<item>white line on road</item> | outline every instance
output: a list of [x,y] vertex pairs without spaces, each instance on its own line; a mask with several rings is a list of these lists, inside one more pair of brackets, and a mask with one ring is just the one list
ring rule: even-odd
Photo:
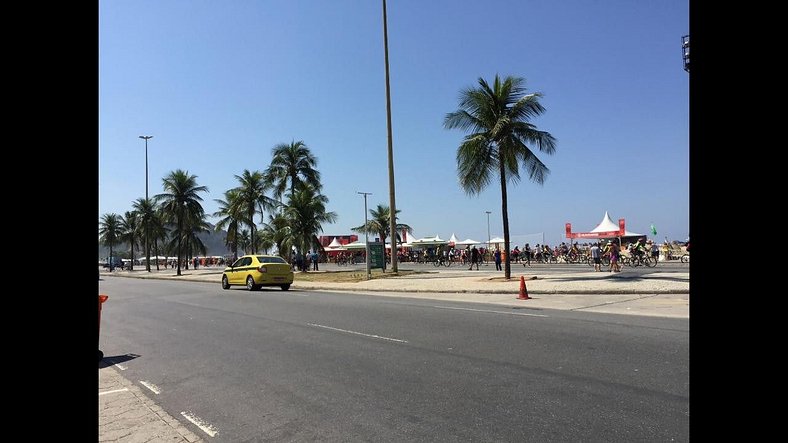
[[161,391],[158,386],[149,382],[148,382],[141,380],[138,382],[153,392],[158,395]]
[[386,337],[371,334],[367,334],[353,331],[336,328],[317,324],[308,323],[308,325],[337,331],[353,334],[364,336],[372,338],[387,340],[397,342],[404,343],[408,343],[408,341],[404,340]]
[[109,391],[99,392],[99,396],[109,394],[120,392],[128,391],[128,388],[121,388],[123,389],[118,389]]
[[114,366],[121,370],[123,370],[123,371],[127,370],[127,367],[124,366],[120,364],[115,363]]
[[547,315],[538,314],[520,313],[511,312],[488,310],[477,309],[465,308],[454,307],[442,306],[433,306],[434,308],[443,309],[448,309],[469,311],[480,312],[484,312],[501,314],[512,315],[527,316],[542,317],[550,317]]
[[213,438],[217,434],[218,430],[213,426],[196,416],[188,412],[185,411],[180,414],[199,428],[204,432]]

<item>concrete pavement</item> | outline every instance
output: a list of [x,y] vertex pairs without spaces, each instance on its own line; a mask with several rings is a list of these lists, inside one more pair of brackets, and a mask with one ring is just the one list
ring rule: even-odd
[[[512,266],[512,280],[504,281],[502,273],[483,267],[478,271],[469,271],[465,268],[435,271],[428,268],[417,269],[428,273],[414,274],[349,283],[295,281],[290,290],[324,290],[392,297],[402,297],[482,303],[541,309],[557,309],[604,313],[689,318],[689,267],[669,267],[645,274],[625,269],[621,273],[595,272],[590,268],[573,268],[564,272],[548,272],[537,267],[523,268]],[[186,417],[173,418],[154,403],[146,393],[114,369],[114,362],[105,360],[99,364],[99,442],[196,442],[202,440],[184,426]],[[149,272],[139,267],[133,271],[100,271],[100,277],[148,278],[213,283],[219,287],[223,268],[213,267],[183,270],[180,277],[171,269]],[[529,300],[519,300],[520,276],[524,277]],[[400,269],[414,269],[402,263]],[[353,272],[365,273],[361,267]]]

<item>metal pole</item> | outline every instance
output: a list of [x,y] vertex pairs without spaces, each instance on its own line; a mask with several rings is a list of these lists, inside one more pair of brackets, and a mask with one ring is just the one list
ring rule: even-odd
[[[138,137],[145,140],[145,194],[146,204],[149,198],[148,187],[148,140],[154,136],[140,136]],[[145,245],[146,249],[146,270],[151,273],[150,266],[150,249],[148,236],[146,235]]]
[[[491,246],[490,241],[491,240],[490,233],[490,221],[489,216],[490,218],[491,211],[484,211],[487,215],[487,221],[488,239],[487,248],[485,256],[489,251]],[[486,262],[485,265],[487,265]]]
[[[392,134],[391,111],[389,68],[387,30],[386,0],[383,0],[383,11],[384,41],[386,85],[387,115],[388,153],[389,194],[390,202],[390,225],[392,253],[391,251],[392,271],[396,274],[398,271],[396,239],[397,234],[396,227],[396,215],[395,192],[393,157]],[[385,267],[385,256],[384,258],[384,269]]]
[[[358,194],[362,194],[364,197],[364,215],[365,221],[364,225],[365,239],[366,270],[367,281],[371,279],[370,258],[370,247],[368,241],[368,232],[367,227],[368,223],[367,212],[367,195],[373,195],[370,193],[357,191]],[[385,242],[384,244],[384,261],[385,259]]]

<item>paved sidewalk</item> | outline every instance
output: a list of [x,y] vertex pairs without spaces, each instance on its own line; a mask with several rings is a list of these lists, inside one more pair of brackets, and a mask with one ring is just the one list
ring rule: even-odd
[[123,443],[150,442],[194,443],[203,441],[157,405],[134,384],[120,375],[106,360],[99,363],[99,442],[119,442]]

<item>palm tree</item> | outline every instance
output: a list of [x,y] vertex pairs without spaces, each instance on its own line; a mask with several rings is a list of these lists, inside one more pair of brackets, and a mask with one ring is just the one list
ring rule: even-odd
[[265,249],[276,248],[280,256],[291,262],[291,254],[293,245],[291,231],[290,220],[280,213],[269,214],[269,222],[263,225],[260,235],[262,241],[262,245]]
[[120,240],[129,243],[131,253],[130,270],[133,270],[134,254],[134,246],[138,243],[139,237],[139,231],[138,214],[134,211],[126,211],[124,215],[121,219],[121,231]]
[[163,188],[165,192],[154,197],[157,202],[162,202],[162,210],[167,222],[171,223],[175,228],[172,233],[173,237],[177,242],[177,276],[181,275],[182,242],[188,229],[193,225],[194,220],[204,220],[204,209],[200,203],[203,198],[199,196],[199,192],[208,192],[208,188],[204,186],[197,186],[196,175],[191,175],[186,171],[178,169],[163,178]]
[[[373,234],[377,234],[385,248],[385,241],[391,234],[390,229],[391,212],[389,206],[378,204],[376,209],[369,209],[371,218],[367,220],[367,224],[350,229],[356,232]],[[400,237],[398,233],[405,229],[408,233],[412,233],[412,229],[409,225],[397,223],[396,225],[397,233],[396,233],[398,240]],[[402,211],[396,210],[397,215]],[[392,251],[392,254],[396,254],[396,251]],[[385,270],[385,259],[384,261],[384,272]]]
[[118,242],[122,231],[121,228],[121,219],[119,215],[114,213],[109,213],[102,215],[99,228],[100,241],[105,245],[109,247],[109,267],[111,273],[114,268],[113,245]]
[[317,159],[303,141],[299,141],[288,144],[283,143],[275,146],[272,151],[273,158],[265,173],[266,181],[269,186],[273,188],[275,197],[280,199],[284,194],[289,181],[290,197],[293,197],[297,188],[305,184],[311,185],[318,193],[321,189],[320,174],[316,167]]
[[133,210],[138,214],[138,218],[139,238],[145,243],[146,261],[146,270],[151,273],[150,260],[150,244],[152,239],[152,235],[154,227],[154,219],[156,215],[156,207],[152,200],[149,199],[139,198],[133,203]]
[[[519,170],[521,163],[531,180],[541,185],[549,171],[532,150],[534,146],[541,152],[550,155],[556,151],[556,140],[550,133],[539,130],[529,121],[534,117],[542,114],[545,110],[539,102],[542,93],[526,93],[525,78],[507,76],[502,82],[497,74],[492,87],[482,78],[478,78],[479,88],[465,88],[460,94],[459,109],[446,115],[443,126],[447,129],[456,128],[470,132],[456,151],[460,185],[468,195],[480,194],[496,175],[500,178],[505,251],[509,251],[510,244],[507,199],[507,180],[515,184],[520,180]],[[505,278],[511,279],[510,255],[506,253]]]
[[215,217],[220,217],[214,228],[217,232],[225,229],[227,233],[225,244],[236,256],[238,248],[238,231],[239,223],[243,221],[244,217],[240,203],[240,194],[238,189],[230,189],[224,193],[225,200],[217,199],[213,200],[220,205],[219,210],[211,214]]
[[235,175],[240,184],[236,189],[238,193],[238,200],[239,209],[244,215],[243,221],[251,228],[251,240],[252,254],[256,253],[256,243],[255,239],[256,227],[254,220],[255,213],[259,210],[262,218],[263,210],[270,210],[276,206],[276,202],[265,194],[268,188],[267,184],[262,173],[258,171],[251,172],[248,170],[244,170],[241,176]]
[[249,231],[243,228],[238,234],[237,239],[238,243],[238,247],[243,251],[244,255],[249,252],[251,242],[250,238]]
[[334,223],[337,219],[337,214],[333,212],[327,212],[325,206],[328,202],[328,198],[318,193],[316,189],[309,185],[303,185],[290,198],[284,212],[285,218],[289,220],[291,241],[298,247],[303,255],[318,244],[316,234],[322,231],[322,223]]

